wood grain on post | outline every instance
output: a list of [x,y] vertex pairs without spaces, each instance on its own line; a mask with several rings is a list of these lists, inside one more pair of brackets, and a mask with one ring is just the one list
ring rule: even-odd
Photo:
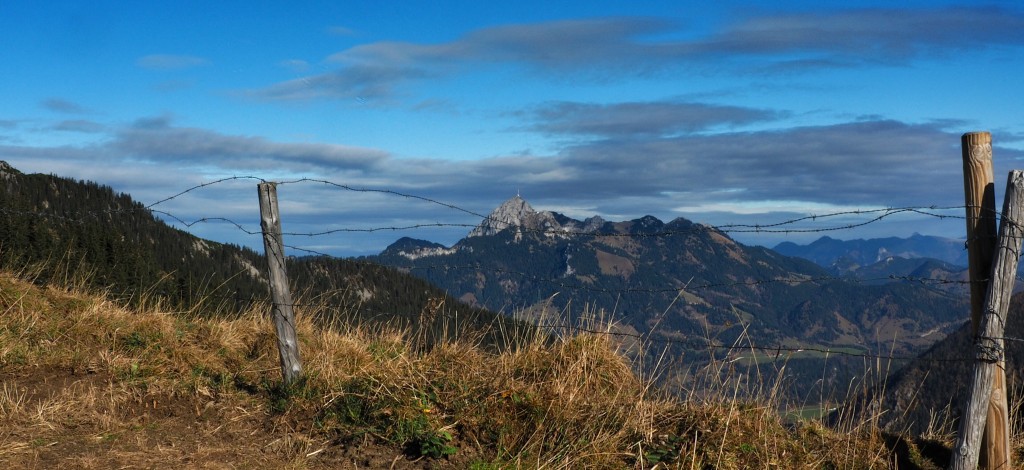
[[981,281],[989,277],[996,240],[996,213],[991,138],[991,134],[987,132],[974,132],[965,134],[961,138],[965,192],[967,247],[968,253],[972,311],[971,312],[972,333],[976,334],[983,313],[987,284]]
[[[969,273],[972,309],[971,314],[972,336],[976,336],[983,315],[988,283],[996,241],[996,213],[991,136],[990,132],[971,132],[963,135],[961,139],[964,176],[967,235],[967,247],[969,259]],[[985,469],[1008,468],[1009,456],[1008,408],[1004,368],[1001,363],[993,378],[993,395],[989,408],[982,441],[984,451],[981,461]],[[1006,462],[1006,466],[999,465]]]
[[[949,468],[953,470],[965,470],[977,468],[985,422],[993,394],[993,380],[1005,357],[1003,336],[1020,254],[1021,241],[1024,236],[1024,171],[1016,170],[1009,174],[999,235],[984,307],[984,313],[974,340],[975,366],[961,418],[957,440]],[[988,468],[1012,468],[1008,453],[1004,462],[987,462]],[[1008,431],[1006,436],[989,436],[992,444],[1009,439]]]
[[273,305],[272,315],[277,335],[281,369],[284,383],[291,384],[301,376],[301,363],[295,326],[293,307],[285,266],[285,260],[281,226],[276,189],[276,183],[258,183],[262,231],[266,255],[269,265],[270,283]]

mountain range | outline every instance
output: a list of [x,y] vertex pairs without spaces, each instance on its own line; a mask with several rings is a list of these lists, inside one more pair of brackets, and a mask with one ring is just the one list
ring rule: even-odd
[[[730,345],[751,343],[763,347],[786,346],[861,352],[882,350],[911,355],[921,351],[966,321],[967,307],[962,293],[914,282],[869,283],[841,277],[807,260],[760,247],[742,245],[714,227],[679,218],[666,223],[652,216],[616,223],[594,217],[579,221],[554,212],[536,211],[518,195],[500,205],[464,238],[450,247],[427,241],[403,238],[368,260],[403,269],[430,282],[471,305],[534,318],[560,318],[564,321],[596,313],[612,323],[620,334],[633,335],[669,349],[674,357],[705,357],[709,348],[726,351]],[[821,354],[798,354],[788,367],[800,384],[822,379]],[[825,382],[838,386],[848,377],[843,367],[835,367]]]
[[889,276],[944,279],[960,281],[967,280],[967,254],[963,240],[915,234],[908,238],[891,237],[868,239],[840,240],[825,236],[807,245],[800,245],[790,242],[782,242],[772,249],[788,256],[795,256],[810,260],[836,274],[863,279],[875,279]]
[[849,269],[854,266],[868,266],[894,258],[912,259],[919,258],[936,259],[955,266],[968,266],[965,240],[915,234],[908,238],[891,237],[868,239],[840,240],[825,236],[807,245],[801,245],[791,242],[781,242],[772,249],[787,256],[796,256],[808,259],[824,267],[837,267],[841,269]]

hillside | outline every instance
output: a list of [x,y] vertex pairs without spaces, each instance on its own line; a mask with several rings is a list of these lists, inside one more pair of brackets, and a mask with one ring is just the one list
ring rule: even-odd
[[[965,325],[931,347],[918,358],[888,379],[880,403],[883,410],[894,410],[881,416],[881,424],[890,429],[908,430],[917,434],[955,430],[962,398],[969,383],[974,365],[968,354],[973,348],[969,325]],[[1020,404],[1024,398],[1021,394],[1019,385],[1024,378],[1024,294],[1017,294],[1012,299],[1008,314],[1005,333],[1006,369],[1011,403],[1016,411],[1017,423],[1022,418]],[[878,395],[870,395],[871,399],[878,400]]]
[[307,378],[295,387],[281,387],[272,328],[261,308],[231,319],[150,309],[127,309],[98,296],[52,286],[43,288],[0,270],[0,426],[0,463],[10,468],[289,468],[502,469],[509,468],[596,469],[647,468],[673,463],[688,468],[781,468],[936,469],[946,464],[948,443],[911,440],[881,433],[868,422],[847,422],[834,431],[813,420],[786,422],[775,412],[779,405],[769,394],[756,401],[737,399],[732,381],[687,398],[660,395],[602,335],[570,336],[556,342],[528,341],[501,351],[482,350],[472,338],[445,337],[426,351],[415,347],[415,332],[366,324],[327,329],[310,321],[323,313],[311,307],[299,307],[297,327]]
[[[771,347],[833,349],[851,352],[892,352],[906,356],[920,352],[965,321],[966,304],[962,295],[922,283],[888,282],[876,285],[839,278],[807,260],[784,256],[768,249],[741,245],[714,228],[679,218],[666,223],[650,216],[630,221],[610,222],[595,218],[579,221],[555,213],[537,212],[517,196],[496,209],[483,223],[451,248],[405,238],[370,260],[407,270],[469,303],[498,311],[524,311],[542,315],[570,317],[596,311],[616,320],[620,333],[645,337],[655,348],[669,348],[671,358],[706,359],[709,348],[720,355],[730,345]],[[851,379],[863,369],[858,358],[831,357],[827,368],[822,362],[823,354],[799,353],[788,357],[787,371],[812,400],[845,393]]]
[[[105,294],[130,307],[152,302],[179,311],[200,311],[206,314],[237,314],[269,300],[263,255],[242,247],[205,240],[173,228],[155,218],[142,204],[95,183],[39,174],[24,174],[0,161],[0,268],[23,272],[42,285],[52,282],[60,284],[79,282],[82,286]],[[524,327],[520,324],[479,308],[464,305],[421,279],[368,263],[313,257],[288,260],[289,279],[297,302],[312,302],[325,307],[317,321],[328,323],[349,319],[389,322],[397,319],[407,325],[419,321],[422,313],[440,302],[461,320],[459,327],[471,326],[480,331],[495,321],[512,330]],[[437,318],[430,328],[452,328],[456,326],[444,318]]]

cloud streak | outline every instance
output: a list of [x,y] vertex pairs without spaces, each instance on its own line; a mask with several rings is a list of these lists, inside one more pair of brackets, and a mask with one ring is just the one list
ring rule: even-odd
[[722,126],[726,127],[775,120],[786,114],[778,111],[701,103],[668,100],[662,101],[601,104],[570,102],[555,102],[542,105],[528,113],[520,113],[535,123],[528,129],[549,134],[608,137],[633,137],[656,136],[703,131]]
[[774,200],[802,201],[840,205],[862,204],[875,206],[949,204],[957,202],[949,197],[960,184],[960,166],[953,156],[959,155],[959,137],[935,127],[884,120],[755,132],[728,133],[648,139],[610,139],[581,144],[565,149],[560,156],[561,166],[576,175],[575,186],[563,189],[596,200],[634,195],[654,197],[661,193],[684,193],[691,202],[727,199],[735,202]]
[[167,161],[226,169],[244,169],[254,171],[284,171],[298,172],[328,169],[332,171],[368,171],[388,157],[387,153],[379,150],[333,144],[287,143],[273,142],[261,137],[234,136],[203,129],[172,126],[168,117],[139,119],[132,125],[119,130],[107,147],[118,154],[135,159],[154,162]]
[[[271,100],[306,100],[320,98],[380,97],[392,95],[397,87],[412,81],[461,72],[486,64],[502,64],[523,67],[545,74],[612,71],[619,77],[640,76],[715,62],[718,69],[777,73],[853,67],[862,64],[905,64],[918,58],[1001,45],[1024,45],[1024,14],[997,7],[916,9],[912,10],[867,9],[754,16],[735,22],[712,34],[685,40],[667,40],[673,36],[692,36],[692,32],[672,22],[653,18],[620,17],[495,26],[474,30],[451,42],[428,44],[386,41],[358,45],[329,56],[326,61],[339,69],[246,92],[249,96]],[[757,58],[760,64],[754,68],[739,58]]]
[[50,127],[51,130],[70,132],[87,133],[100,133],[106,131],[106,126],[97,122],[88,120],[82,120],[65,120],[57,123]]
[[60,98],[49,98],[40,102],[39,105],[45,109],[58,113],[65,114],[87,114],[91,112],[90,110],[79,104],[71,101]]
[[1024,44],[1024,16],[1017,12],[990,6],[969,8],[963,7],[918,10],[914,11],[881,9],[850,10],[824,13],[818,12],[798,14],[772,15],[747,19],[729,27],[710,38],[694,43],[694,51],[704,54],[757,55],[779,55],[795,53],[819,53],[829,57],[851,60],[880,60],[901,62],[927,53],[958,51],[1000,44]]

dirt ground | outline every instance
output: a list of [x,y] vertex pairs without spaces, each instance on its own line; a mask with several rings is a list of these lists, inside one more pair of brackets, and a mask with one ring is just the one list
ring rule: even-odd
[[[475,460],[470,450],[462,449],[454,456],[444,459],[412,458],[399,447],[381,443],[369,436],[357,442],[341,442],[316,436],[309,421],[270,413],[258,397],[239,392],[233,395],[186,397],[165,393],[128,392],[109,374],[53,368],[30,368],[3,371],[1,392],[17,398],[19,411],[15,420],[0,430],[0,464],[8,468],[43,469],[66,468],[99,469],[158,468],[200,468],[413,469],[466,468]],[[68,402],[75,405],[69,409],[62,409]]]

